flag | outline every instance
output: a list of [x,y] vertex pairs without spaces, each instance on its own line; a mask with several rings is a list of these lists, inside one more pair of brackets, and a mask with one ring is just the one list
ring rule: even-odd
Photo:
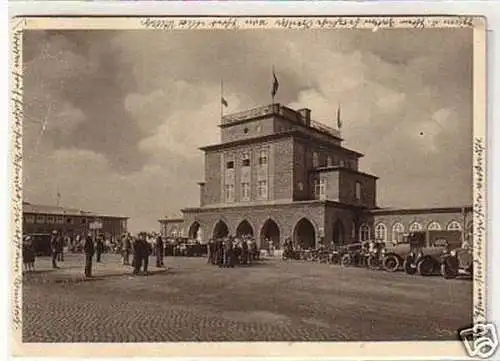
[[228,107],[228,103],[224,97],[221,97],[221,104],[226,107]]
[[339,130],[342,126],[341,115],[340,106],[339,104],[337,111],[337,126]]
[[273,71],[273,78],[272,91],[271,93],[273,98],[274,98],[277,92],[279,87],[279,83],[274,71],[274,68]]

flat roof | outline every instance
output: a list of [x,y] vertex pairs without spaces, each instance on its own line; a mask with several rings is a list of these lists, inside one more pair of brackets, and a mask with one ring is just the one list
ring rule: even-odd
[[342,141],[339,130],[309,118],[309,124],[306,124],[306,119],[300,111],[308,111],[311,115],[311,110],[306,108],[295,110],[277,103],[267,105],[243,111],[226,115],[222,117],[222,121],[220,125],[221,128],[254,120],[271,116],[276,116],[315,131]]
[[34,204],[27,202],[23,202],[23,213],[39,214],[50,215],[58,215],[91,217],[110,218],[124,219],[128,219],[130,217],[122,216],[116,216],[106,215],[74,208],[69,208],[58,206],[46,205]]

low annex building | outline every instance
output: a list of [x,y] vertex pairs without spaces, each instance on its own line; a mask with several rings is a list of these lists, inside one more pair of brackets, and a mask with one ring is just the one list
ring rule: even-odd
[[200,148],[205,154],[205,179],[200,184],[200,207],[183,209],[183,234],[189,238],[204,240],[232,235],[253,235],[260,246],[265,248],[270,240],[277,244],[287,237],[303,247],[316,247],[320,243],[341,245],[359,240],[378,239],[386,241],[397,241],[406,232],[413,230],[449,230],[455,232],[454,237],[462,240],[467,236],[465,231],[471,228],[471,207],[412,209],[378,209],[376,199],[377,176],[362,172],[358,167],[359,159],[364,155],[343,146],[339,130],[326,126],[311,119],[311,109],[293,110],[278,103],[222,117],[220,143]]
[[23,202],[23,234],[49,234],[56,229],[64,235],[72,238],[78,235],[83,236],[87,234],[90,230],[90,224],[96,220],[103,225],[99,232],[108,238],[112,237],[117,238],[127,232],[127,225],[128,217],[104,215],[81,210],[49,205],[40,205]]

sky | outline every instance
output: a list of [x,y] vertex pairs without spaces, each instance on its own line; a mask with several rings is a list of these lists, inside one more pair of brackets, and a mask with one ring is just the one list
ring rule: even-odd
[[143,30],[108,31],[104,30],[26,31],[23,43],[25,115],[23,130],[24,152],[24,201],[56,205],[59,191],[61,206],[130,217],[129,230],[159,230],[158,218],[181,215],[180,209],[199,205],[198,182],[203,180],[203,153],[197,148],[219,142],[220,102],[220,82],[224,80],[224,96],[229,105],[225,112],[229,113],[269,104],[273,64],[280,84],[275,101],[296,109],[304,107],[312,109],[312,118],[327,125],[336,126],[336,108],[341,104],[343,145],[366,155],[360,162],[360,170],[378,176],[378,205],[382,207],[424,207],[472,204],[472,29],[381,30],[286,31],[270,30],[156,32]]

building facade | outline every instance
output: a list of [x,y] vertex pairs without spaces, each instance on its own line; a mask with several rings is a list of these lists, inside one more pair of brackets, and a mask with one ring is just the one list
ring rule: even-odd
[[56,230],[69,237],[84,236],[90,231],[90,224],[95,221],[99,221],[102,225],[102,229],[99,232],[107,238],[117,238],[127,232],[127,223],[128,217],[112,216],[102,215],[81,210],[54,206],[41,205],[37,205],[26,202],[23,202],[23,233],[28,234],[49,234],[53,231]]
[[[462,231],[466,226],[463,222],[462,209],[449,209],[445,212],[432,210],[382,210],[377,208],[376,191],[377,176],[360,171],[358,165],[362,154],[344,147],[338,130],[326,126],[311,119],[311,109],[294,110],[279,104],[274,104],[243,112],[224,116],[220,125],[221,131],[221,143],[200,148],[205,154],[205,179],[200,184],[200,207],[183,209],[183,233],[186,237],[207,239],[228,236],[252,235],[261,247],[266,247],[270,240],[276,244],[287,238],[291,238],[295,244],[305,247],[316,247],[320,243],[340,245],[384,235],[386,241],[391,241],[392,233],[388,231],[396,227],[399,233],[412,229],[411,222],[417,223],[424,227],[434,223],[430,220],[434,215],[441,228],[448,227],[448,223],[455,219],[460,222]],[[463,212],[470,212],[470,207]]]

